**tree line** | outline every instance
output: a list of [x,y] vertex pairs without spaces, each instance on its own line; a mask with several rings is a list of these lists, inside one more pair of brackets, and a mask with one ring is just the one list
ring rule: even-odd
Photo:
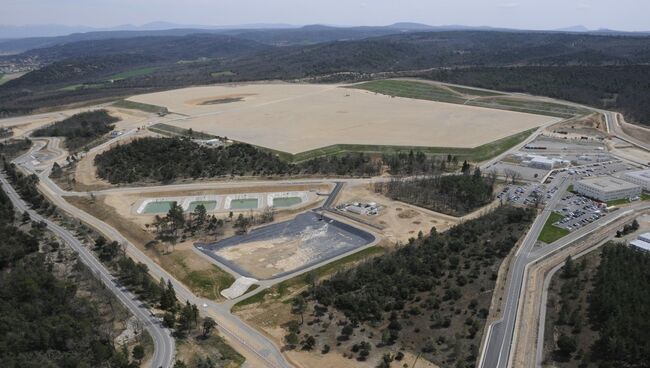
[[509,67],[484,67],[441,70],[429,72],[425,76],[433,80],[513,92],[522,92],[551,97],[584,104],[599,108],[616,110],[624,114],[628,121],[649,125],[650,119],[650,65],[576,66],[531,66]]
[[119,119],[108,114],[107,110],[102,109],[98,110],[78,113],[70,117],[34,131],[32,137],[65,137],[65,146],[68,150],[73,151],[79,150],[98,138],[108,133],[113,130],[114,125]]
[[450,154],[446,157],[428,156],[421,152],[415,152],[378,155],[371,155],[363,153],[352,153],[319,157],[297,163],[286,162],[274,154],[245,143],[239,143],[213,148],[200,145],[185,138],[163,138],[145,137],[126,144],[117,146],[95,157],[98,176],[115,184],[145,181],[166,182],[184,178],[203,178],[249,176],[320,175],[355,176],[375,176],[387,171],[395,175],[425,175],[458,168],[458,159]]
[[496,177],[493,173],[485,177],[477,167],[470,176],[467,161],[463,166],[464,175],[442,175],[430,177],[402,178],[394,178],[389,181],[374,184],[375,191],[391,198],[435,211],[456,216],[460,216],[489,203],[493,198],[493,193]]

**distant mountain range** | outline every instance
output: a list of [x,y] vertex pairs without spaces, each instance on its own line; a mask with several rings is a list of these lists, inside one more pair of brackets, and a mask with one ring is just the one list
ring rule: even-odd
[[[223,30],[266,29],[290,29],[304,27],[300,25],[296,25],[276,23],[262,23],[231,25],[211,25],[183,24],[168,22],[158,21],[139,25],[128,24],[111,27],[98,27],[51,24],[19,25],[0,25],[0,39],[4,40],[9,39],[39,37],[49,37],[64,36],[76,33],[124,31],[154,31],[176,29]],[[367,26],[371,28],[379,28],[383,27],[415,31],[448,30],[506,30],[506,28],[483,26],[446,25],[438,26],[409,22],[399,22],[386,26]],[[613,32],[630,33],[620,31],[605,29],[591,30],[581,25],[577,25],[563,28],[547,30],[548,31],[573,32]],[[349,28],[361,28],[358,26],[311,25],[306,27]]]

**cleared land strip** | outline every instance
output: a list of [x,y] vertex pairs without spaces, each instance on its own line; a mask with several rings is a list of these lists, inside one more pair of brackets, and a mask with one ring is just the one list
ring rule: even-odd
[[449,87],[443,84],[413,80],[379,80],[353,85],[352,88],[362,89],[390,96],[460,104],[518,112],[553,116],[563,118],[567,118],[588,113],[587,109],[552,102],[538,101],[532,98],[525,98],[520,96],[502,95],[479,90],[474,90],[469,88]]

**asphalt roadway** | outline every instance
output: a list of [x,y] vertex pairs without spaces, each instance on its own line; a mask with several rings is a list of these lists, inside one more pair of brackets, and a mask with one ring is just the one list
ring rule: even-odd
[[154,368],[172,366],[175,353],[175,342],[170,331],[162,326],[162,322],[150,312],[147,305],[139,301],[137,297],[124,288],[118,287],[119,283],[110,273],[81,242],[65,229],[45,218],[29,208],[7,181],[4,174],[0,174],[0,184],[17,210],[29,213],[32,220],[45,223],[49,229],[73,249],[78,254],[79,258],[93,273],[142,324],[152,338],[154,345],[154,351],[150,366]]
[[548,218],[571,182],[564,176],[556,192],[546,205],[540,215],[536,218],[515,255],[508,273],[506,289],[504,296],[506,302],[502,310],[502,318],[489,325],[484,349],[478,364],[479,368],[492,368],[507,367],[511,346],[521,289],[524,279],[524,272],[526,267],[531,260],[530,256],[538,237]]
[[[125,245],[127,254],[137,262],[141,262],[147,266],[151,275],[156,279],[162,278],[171,282],[179,299],[200,306],[203,315],[212,317],[218,324],[217,328],[235,349],[243,354],[246,359],[246,366],[265,367],[291,367],[275,344],[269,339],[230,313],[231,305],[219,304],[213,301],[196,296],[185,286],[168,273],[158,264],[141,251],[113,227],[70,204],[60,195],[63,193],[68,194],[49,179],[48,175],[51,170],[52,162],[44,163],[35,167],[29,160],[23,158],[38,150],[38,147],[32,147],[29,152],[14,160],[25,172],[38,174],[39,178],[39,190],[52,203],[65,212],[96,230],[108,239],[114,240]],[[172,346],[165,354],[174,354],[176,349]],[[173,361],[168,364],[156,366],[167,368],[173,366]]]

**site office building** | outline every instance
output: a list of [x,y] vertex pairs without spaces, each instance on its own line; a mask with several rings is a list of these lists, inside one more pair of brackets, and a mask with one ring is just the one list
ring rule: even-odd
[[641,187],[637,185],[617,178],[609,177],[595,177],[597,178],[584,179],[575,183],[574,190],[587,197],[595,199],[604,202],[620,199],[638,197],[641,193]]

